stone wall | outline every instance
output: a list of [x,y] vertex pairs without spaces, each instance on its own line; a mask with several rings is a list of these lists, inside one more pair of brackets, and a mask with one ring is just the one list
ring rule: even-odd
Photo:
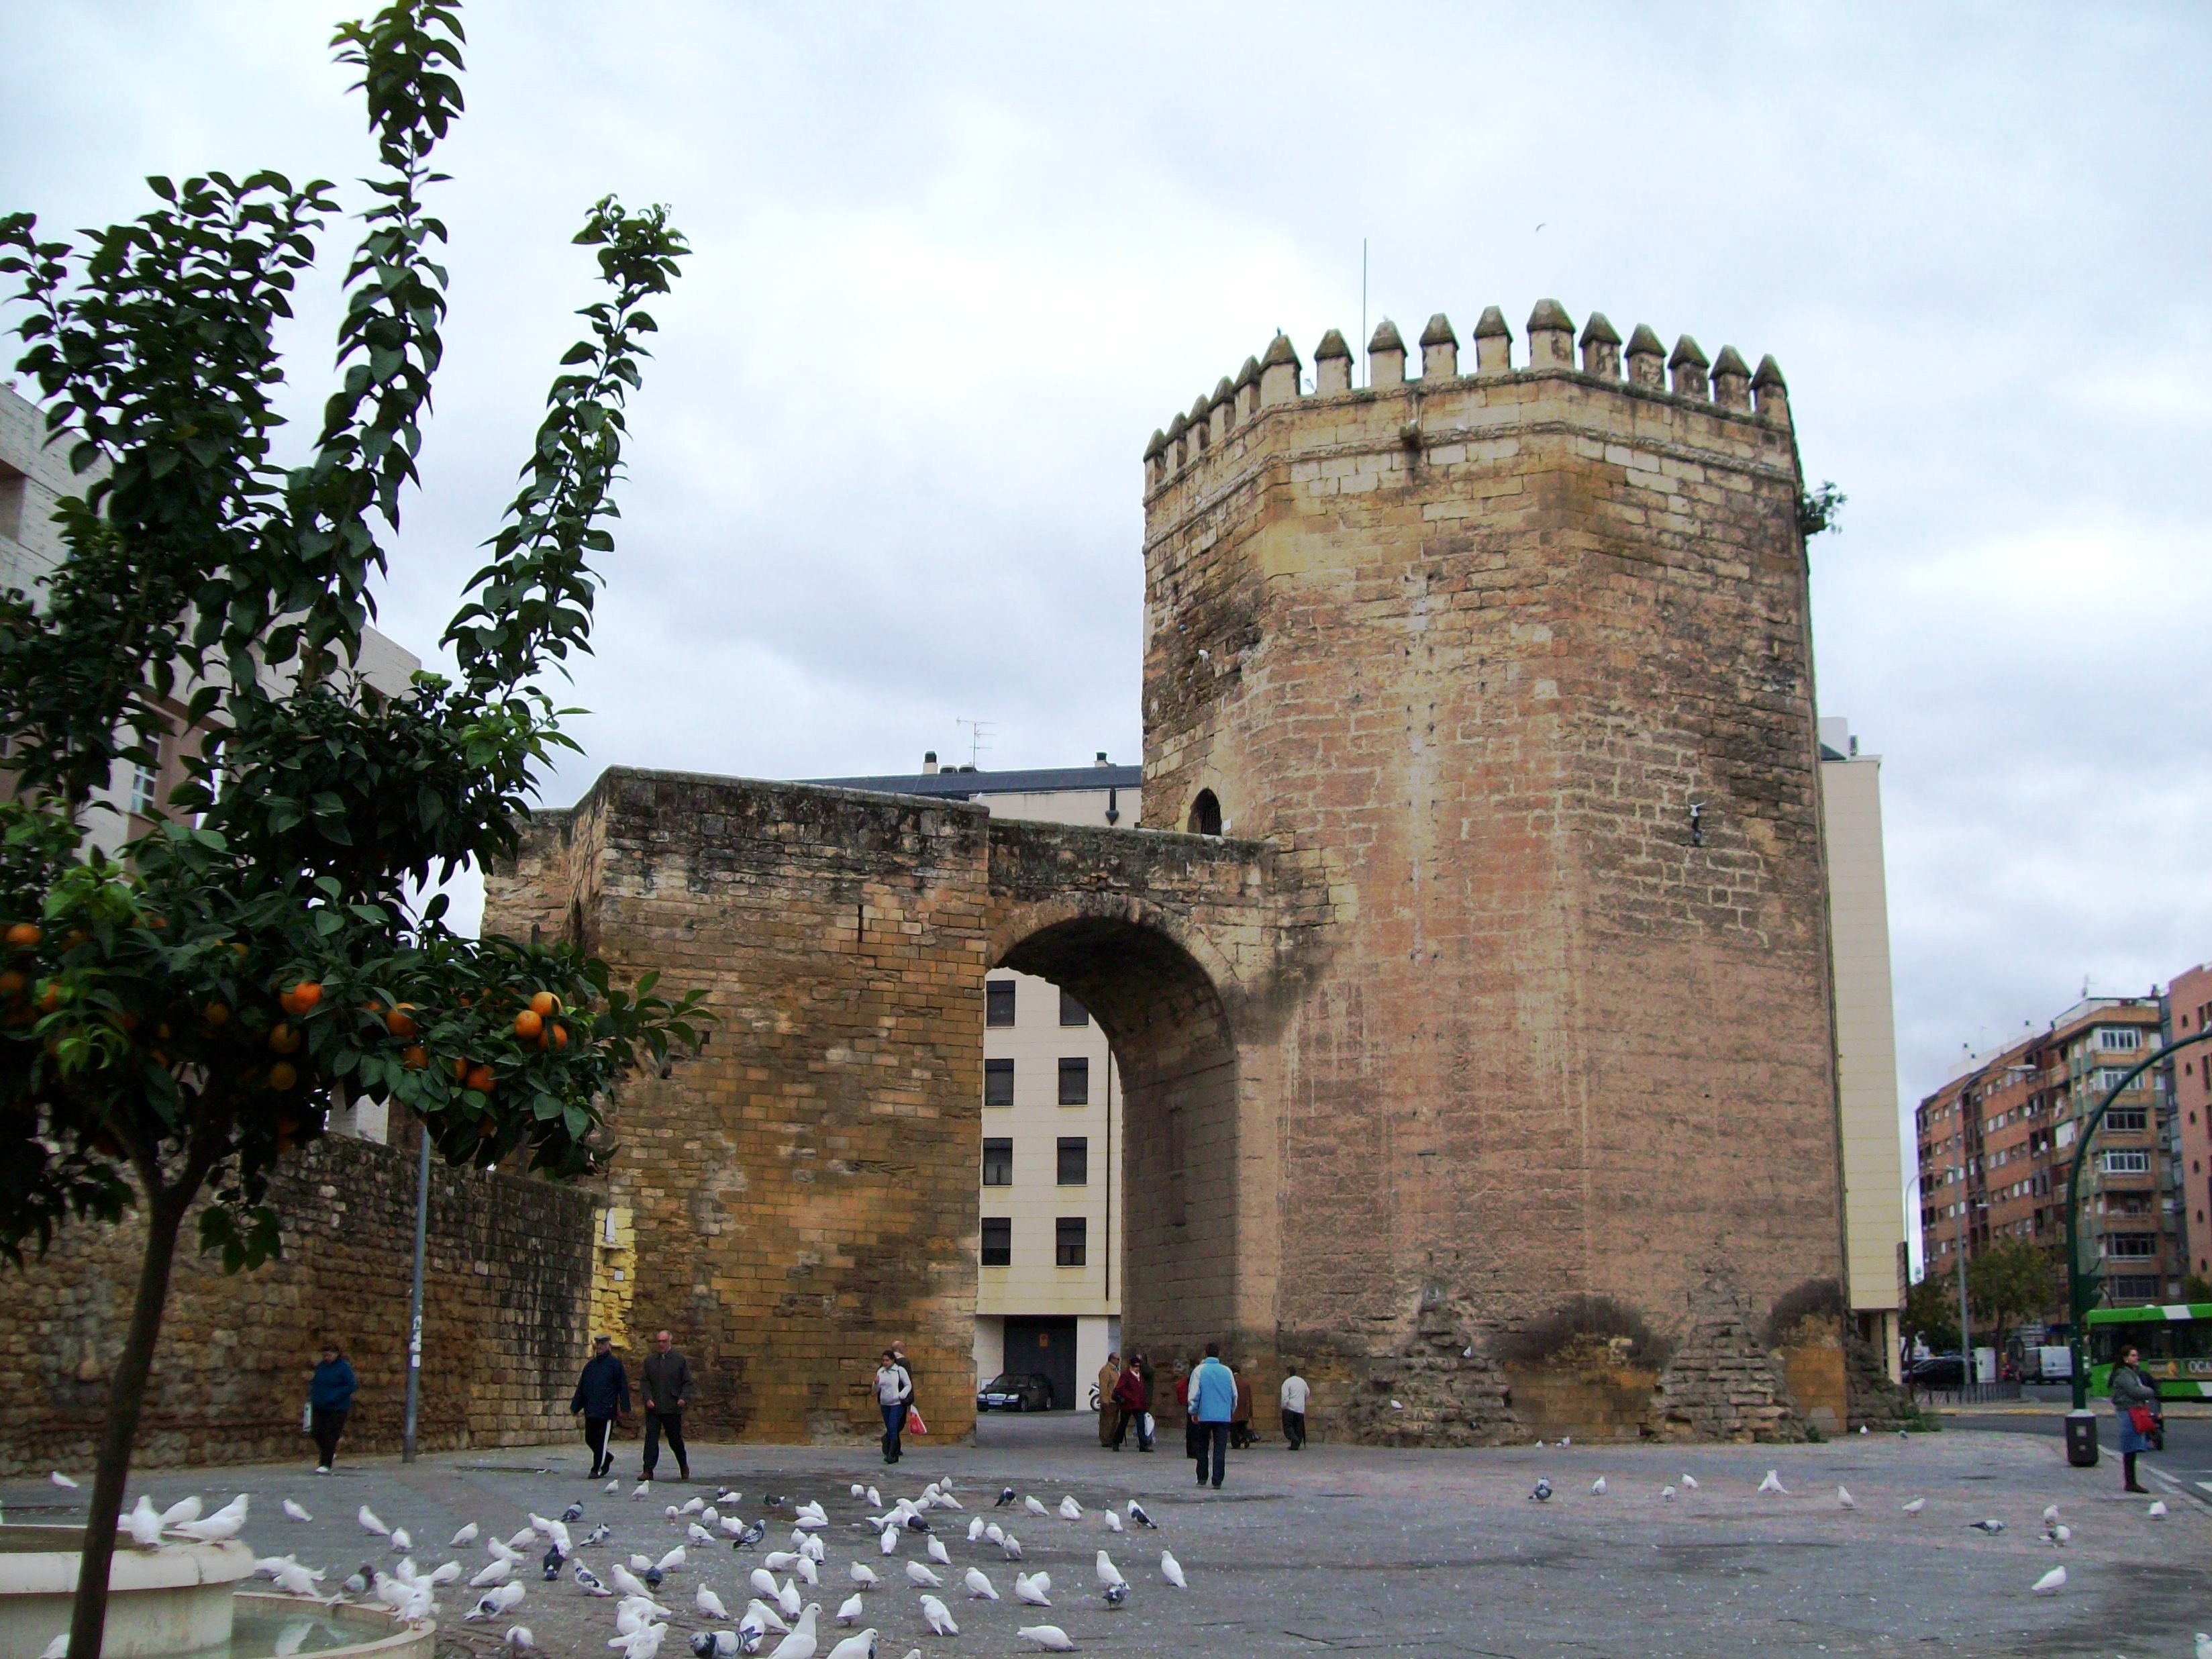
[[[344,1447],[354,1453],[396,1450],[401,1440],[416,1165],[413,1152],[332,1136],[288,1158],[272,1183],[270,1200],[283,1219],[283,1258],[236,1277],[189,1249],[195,1223],[187,1218],[136,1455],[141,1468],[306,1456],[299,1421],[317,1348],[326,1336],[340,1343],[361,1378]],[[431,1449],[540,1443],[568,1431],[567,1405],[585,1353],[593,1204],[591,1194],[537,1180],[433,1165],[418,1442]],[[71,1226],[24,1270],[0,1269],[0,1395],[13,1403],[0,1420],[0,1474],[90,1469],[106,1402],[106,1378],[128,1318],[143,1233],[128,1220],[120,1227]]]

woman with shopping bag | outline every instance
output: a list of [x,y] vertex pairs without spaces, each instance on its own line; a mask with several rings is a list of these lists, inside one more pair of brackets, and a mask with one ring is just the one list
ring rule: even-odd
[[2136,1478],[2136,1460],[2139,1453],[2154,1449],[2161,1426],[2159,1395],[2155,1384],[2141,1370],[2138,1348],[2130,1345],[2121,1353],[2111,1373],[2109,1392],[2119,1419],[2119,1448],[2123,1455],[2125,1492],[2148,1494]]

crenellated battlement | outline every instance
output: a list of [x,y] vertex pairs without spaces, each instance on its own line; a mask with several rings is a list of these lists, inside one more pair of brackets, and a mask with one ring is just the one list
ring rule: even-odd
[[1353,355],[1342,332],[1332,327],[1314,349],[1314,388],[1307,390],[1303,362],[1289,337],[1278,332],[1266,349],[1153,434],[1144,452],[1146,495],[1181,478],[1196,465],[1229,447],[1252,422],[1283,412],[1320,414],[1335,405],[1399,397],[1415,405],[1405,430],[1416,434],[1419,400],[1444,391],[1474,391],[1551,376],[1617,389],[1627,396],[1788,431],[1792,426],[1786,383],[1772,356],[1763,356],[1754,372],[1732,344],[1711,361],[1691,335],[1680,335],[1670,352],[1652,328],[1638,323],[1626,343],[1602,313],[1590,313],[1577,338],[1574,319],[1558,301],[1539,300],[1526,322],[1527,345],[1516,362],[1515,335],[1498,306],[1486,308],[1473,331],[1474,367],[1463,374],[1459,337],[1444,313],[1431,317],[1419,338],[1419,374],[1412,374],[1405,341],[1393,320],[1383,319],[1367,343],[1367,385],[1354,386]]

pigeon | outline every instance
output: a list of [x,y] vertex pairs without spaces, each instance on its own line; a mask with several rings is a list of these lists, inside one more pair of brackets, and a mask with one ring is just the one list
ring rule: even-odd
[[504,1583],[488,1591],[465,1618],[468,1622],[501,1617],[525,1597],[525,1587],[518,1583]]
[[532,1546],[539,1534],[536,1526],[526,1526],[505,1540],[505,1547],[518,1551]]
[[1593,1482],[1590,1489],[1592,1495],[1604,1496],[1608,1489],[1606,1478],[1601,1475]]
[[366,1531],[376,1534],[389,1537],[392,1531],[372,1510],[364,1504],[358,1509],[356,1517],[358,1524]]
[[1027,1512],[1040,1518],[1048,1516],[1050,1512],[1038,1498],[1032,1495],[1024,1498],[1023,1506]]
[[777,1586],[772,1570],[763,1567],[752,1570],[749,1581],[750,1589],[758,1595],[773,1600],[777,1595]]
[[55,1487],[65,1490],[74,1490],[78,1488],[80,1483],[66,1474],[58,1470],[51,1473],[49,1480]]
[[910,1583],[916,1586],[941,1587],[943,1580],[931,1567],[920,1561],[911,1561],[906,1564],[906,1577]]
[[1163,1549],[1158,1565],[1162,1577],[1172,1586],[1179,1589],[1188,1589],[1188,1586],[1182,1566],[1170,1551]]
[[879,1553],[887,1557],[895,1553],[897,1548],[900,1532],[897,1528],[885,1528],[879,1537]]
[[604,1597],[611,1596],[613,1592],[581,1562],[578,1561],[573,1565],[572,1573],[574,1581],[586,1593],[594,1596]]
[[2155,1500],[2148,1507],[2147,1515],[2149,1518],[2165,1518],[2168,1513],[2167,1504],[2162,1500]]
[[1125,1530],[1120,1516],[1109,1508],[1103,1511],[1106,1529],[1112,1533],[1120,1534]]
[[1001,1598],[987,1575],[978,1568],[970,1566],[964,1573],[963,1583],[970,1598],[996,1601]]
[[1009,1486],[1003,1488],[996,1501],[994,1507],[1005,1507],[1015,1502],[1017,1496],[1015,1488]]
[[70,1640],[69,1632],[65,1631],[55,1637],[41,1652],[40,1659],[65,1659]]
[[999,1523],[994,1522],[985,1528],[984,1535],[988,1540],[995,1544],[1001,1542],[1006,1535],[1002,1528]]
[[771,1653],[770,1659],[813,1659],[818,1644],[817,1626],[820,1613],[819,1604],[810,1603],[797,1617],[788,1633]]
[[878,1632],[872,1627],[859,1632],[842,1639],[829,1650],[827,1659],[874,1659]]
[[486,1589],[505,1583],[511,1577],[513,1571],[513,1561],[507,1559],[497,1559],[482,1569],[468,1580],[471,1587]]
[[289,1518],[302,1522],[312,1522],[313,1515],[293,1499],[287,1498],[282,1501],[282,1511]]
[[941,1540],[932,1536],[927,1541],[927,1553],[931,1560],[943,1565],[951,1565],[950,1553]]
[[619,1478],[608,1480],[603,1489],[604,1492],[608,1495],[613,1495],[618,1491],[620,1484]]
[[733,1548],[749,1548],[757,1544],[765,1534],[766,1523],[764,1519],[759,1519],[748,1525],[738,1535],[733,1545]]
[[540,1562],[542,1576],[545,1582],[554,1582],[557,1579],[566,1558],[556,1546],[550,1546]]
[[1126,1582],[1108,1586],[1102,1591],[1102,1598],[1109,1606],[1118,1607],[1125,1602],[1129,1594],[1129,1586]]
[[394,1528],[390,1535],[392,1548],[395,1553],[403,1554],[411,1548],[411,1537],[404,1528]]
[[694,1603],[699,1612],[716,1620],[726,1620],[729,1616],[726,1609],[718,1595],[702,1582],[695,1589]]
[[866,1501],[872,1509],[880,1510],[883,1506],[878,1489],[871,1485],[866,1490],[865,1496]]
[[2006,1530],[2006,1522],[2000,1519],[1986,1518],[1966,1524],[1972,1529],[1978,1530],[1990,1536],[1994,1536]]
[[449,1540],[448,1548],[460,1548],[474,1542],[480,1536],[480,1529],[477,1524],[472,1522],[461,1527]]
[[1680,1484],[1686,1490],[1693,1491],[1698,1489],[1698,1481],[1686,1471],[1681,1477]]
[[984,1535],[986,1524],[981,1515],[972,1517],[966,1534],[968,1541],[972,1544],[981,1540]]
[[664,1573],[672,1571],[685,1565],[688,1559],[685,1547],[679,1545],[662,1555],[654,1564],[657,1570]]
[[818,1565],[811,1556],[802,1555],[795,1565],[798,1577],[811,1587],[818,1587],[821,1581]]
[[530,1652],[535,1648],[534,1636],[528,1627],[519,1626],[509,1626],[503,1639],[507,1649],[514,1653],[520,1654]]
[[631,1496],[634,1501],[646,1497],[650,1493],[652,1483],[648,1478],[641,1480],[632,1488]]
[[1389,1402],[1391,1409],[1401,1412],[1404,1408],[1402,1402],[1394,1398]]
[[1065,1495],[1058,1507],[1058,1512],[1061,1518],[1072,1522],[1079,1521],[1084,1512],[1080,1504],[1070,1495]]
[[626,1595],[650,1598],[651,1588],[628,1567],[618,1562],[611,1565],[610,1575],[616,1588]]
[[848,1568],[848,1576],[853,1583],[865,1589],[875,1586],[878,1582],[878,1576],[872,1568],[867,1566],[858,1561],[854,1561]]
[[781,1615],[780,1609],[756,1597],[749,1602],[742,1623],[757,1621],[765,1628],[781,1632],[787,1632],[791,1626]]
[[161,1525],[165,1530],[199,1518],[203,1509],[202,1502],[196,1494],[186,1498],[166,1510],[160,1516]]
[[1051,1606],[1047,1591],[1049,1583],[1040,1584],[1038,1580],[1048,1577],[1042,1574],[1035,1576],[1025,1575],[1018,1571],[1013,1581],[1013,1589],[1017,1600],[1026,1605]]
[[718,1632],[702,1631],[692,1632],[689,1645],[696,1659],[732,1659],[743,1650],[738,1632],[733,1630]]
[[1017,1632],[1018,1637],[1031,1643],[1042,1650],[1058,1651],[1072,1651],[1074,1644],[1063,1629],[1052,1624],[1019,1627]]
[[1563,1436],[1558,1443],[1560,1448],[1566,1448],[1571,1446],[1571,1436]]
[[2195,1633],[2194,1645],[2195,1659],[2212,1659],[2212,1635],[2202,1632]]
[[1778,1470],[1770,1469],[1757,1488],[1758,1492],[1762,1494],[1770,1493],[1789,1496],[1787,1489],[1779,1480]]
[[603,1522],[595,1526],[590,1533],[581,1540],[580,1547],[594,1547],[608,1541],[612,1536],[612,1528],[607,1524]]
[[1101,1549],[1097,1552],[1095,1561],[1095,1572],[1097,1582],[1103,1586],[1111,1586],[1127,1582],[1105,1550]]
[[584,1516],[584,1506],[579,1502],[570,1504],[564,1510],[561,1517],[563,1522],[572,1523],[580,1521]]
[[776,1603],[787,1618],[796,1619],[801,1614],[802,1599],[793,1581],[787,1578],[776,1593]]
[[864,1610],[863,1597],[855,1591],[839,1607],[836,1616],[839,1624],[849,1626],[856,1625],[863,1615]]
[[2052,1593],[2063,1588],[2068,1580],[2067,1568],[2058,1565],[2045,1573],[2031,1586],[2033,1593],[2040,1594]]
[[684,1515],[696,1515],[702,1512],[706,1506],[706,1500],[702,1498],[694,1496],[680,1507],[678,1513]]
[[1529,1495],[1532,1500],[1540,1502],[1547,1502],[1553,1494],[1553,1488],[1547,1478],[1540,1478]]
[[1911,1515],[1917,1515],[1924,1510],[1928,1500],[1923,1497],[1917,1497],[1901,1505],[1903,1512]]
[[921,1611],[933,1632],[939,1635],[958,1635],[958,1627],[948,1607],[939,1598],[925,1593],[921,1598]]
[[[215,1543],[234,1538],[243,1528],[246,1518],[249,1500],[246,1494],[238,1494],[231,1502],[204,1519],[181,1523],[174,1529],[202,1543]],[[395,1532],[395,1540],[404,1535]]]
[[343,1581],[343,1588],[351,1594],[361,1595],[368,1593],[373,1582],[375,1569],[364,1563],[361,1569]]
[[849,1490],[849,1495],[855,1499],[860,1498],[865,1495],[866,1487],[860,1483],[855,1482],[851,1484]]
[[2045,1507],[2041,1513],[2041,1519],[2049,1523],[2054,1523],[2058,1520],[2060,1513],[2059,1505],[2054,1503]]
[[771,1573],[790,1571],[802,1557],[795,1551],[776,1551],[769,1553],[763,1559],[763,1567]]
[[1670,1484],[1662,1487],[1660,1496],[1662,1502],[1673,1502],[1676,1498],[1676,1488]]
[[1018,1540],[1014,1534],[1008,1533],[1004,1534],[1000,1541],[1003,1559],[1009,1560],[1019,1560],[1023,1559],[1023,1550]]
[[2073,1535],[2070,1528],[2060,1523],[2055,1523],[2045,1530],[2044,1536],[2046,1541],[2051,1543],[2056,1547],[2063,1547],[2070,1544]]
[[607,1645],[623,1650],[626,1659],[655,1659],[666,1632],[666,1625],[653,1624],[646,1626],[630,1636],[610,1640]]
[[1158,1525],[1139,1503],[1133,1498],[1127,1506],[1127,1513],[1131,1521],[1147,1528],[1157,1529]]
[[[653,1559],[641,1553],[633,1553],[629,1559],[629,1570],[641,1574],[653,1569]],[[775,1564],[772,1561],[769,1564],[772,1568]]]
[[1856,1502],[1848,1488],[1839,1485],[1837,1489],[1838,1503],[1842,1509],[1848,1510],[1856,1509]]
[[700,1514],[698,1519],[702,1527],[712,1528],[719,1524],[721,1518],[719,1510],[710,1504]]
[[160,1545],[161,1527],[161,1514],[153,1508],[150,1499],[142,1493],[136,1506],[118,1519],[118,1529],[129,1534],[134,1545],[141,1549],[155,1549]]

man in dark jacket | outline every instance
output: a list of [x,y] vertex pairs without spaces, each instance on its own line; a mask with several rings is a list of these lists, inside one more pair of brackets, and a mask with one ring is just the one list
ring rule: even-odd
[[679,1480],[689,1481],[688,1457],[682,1432],[681,1415],[691,1390],[691,1377],[686,1357],[672,1347],[671,1333],[664,1328],[655,1334],[656,1351],[644,1363],[641,1390],[647,1425],[641,1472],[644,1479],[652,1480],[657,1464],[661,1436],[665,1432],[679,1468]]
[[569,1410],[584,1413],[586,1441],[593,1455],[590,1480],[602,1479],[611,1470],[611,1430],[617,1417],[628,1412],[630,1402],[625,1367],[613,1353],[610,1338],[605,1334],[595,1337],[592,1358],[585,1364]]

